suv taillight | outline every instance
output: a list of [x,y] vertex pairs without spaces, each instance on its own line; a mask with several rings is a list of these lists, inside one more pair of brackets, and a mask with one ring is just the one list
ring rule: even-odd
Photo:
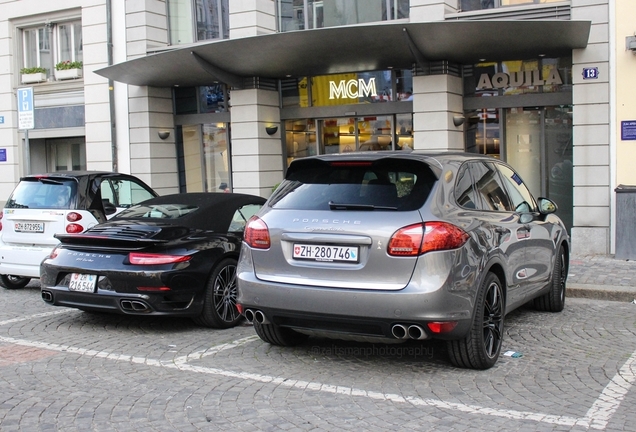
[[244,233],[244,241],[251,247],[257,249],[268,249],[271,245],[271,241],[268,228],[264,221],[256,216],[251,217],[246,226]]
[[428,222],[421,224],[416,224],[401,228],[390,239],[387,251],[390,256],[417,256],[431,251],[456,249],[460,247],[468,240],[469,236],[465,231],[458,227],[449,223],[443,222]]
[[2,231],[2,223],[1,221],[3,217],[3,213],[4,212],[0,211],[0,231]]

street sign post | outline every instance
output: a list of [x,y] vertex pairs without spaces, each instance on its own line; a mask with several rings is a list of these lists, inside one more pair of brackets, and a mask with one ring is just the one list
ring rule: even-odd
[[25,131],[25,147],[24,151],[25,165],[25,173],[30,175],[30,155],[28,131],[29,130],[34,128],[34,114],[33,91],[32,86],[27,88],[19,88],[17,91],[18,113],[18,128]]

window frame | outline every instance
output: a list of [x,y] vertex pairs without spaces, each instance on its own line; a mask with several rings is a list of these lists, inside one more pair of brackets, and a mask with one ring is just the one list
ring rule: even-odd
[[[62,61],[83,61],[83,29],[81,16],[72,16],[56,17],[54,16],[46,23],[39,21],[21,23],[17,23],[16,28],[19,35],[19,41],[17,45],[19,48],[19,69],[27,68],[40,67],[46,69],[47,78],[53,76],[56,64]],[[71,59],[62,59],[60,36],[60,26],[70,25],[71,30],[70,39],[70,43]],[[30,58],[28,44],[28,34],[34,31],[36,39],[35,44],[36,44],[35,61]],[[81,47],[77,48],[77,28],[79,28],[80,42]],[[51,57],[47,60],[42,59],[44,51]],[[40,48],[44,42],[44,48]]]

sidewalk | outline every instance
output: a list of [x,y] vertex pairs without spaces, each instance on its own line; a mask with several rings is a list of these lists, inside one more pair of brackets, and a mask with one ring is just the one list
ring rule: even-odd
[[577,256],[571,257],[566,289],[566,296],[571,297],[589,298],[629,302],[633,302],[636,298],[636,261],[616,259],[612,254],[608,256]]

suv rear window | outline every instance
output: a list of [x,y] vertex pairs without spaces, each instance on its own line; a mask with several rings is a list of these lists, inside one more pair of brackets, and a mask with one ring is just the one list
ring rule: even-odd
[[411,211],[422,207],[436,179],[434,174],[426,164],[411,160],[393,158],[374,161],[324,161],[319,159],[301,160],[291,166],[284,181],[271,197],[270,204],[273,208],[286,209],[331,210],[374,210]]
[[77,187],[77,183],[72,180],[63,180],[48,178],[40,178],[36,179],[22,180],[17,186],[5,204],[5,208],[57,209],[70,209],[74,204]]

